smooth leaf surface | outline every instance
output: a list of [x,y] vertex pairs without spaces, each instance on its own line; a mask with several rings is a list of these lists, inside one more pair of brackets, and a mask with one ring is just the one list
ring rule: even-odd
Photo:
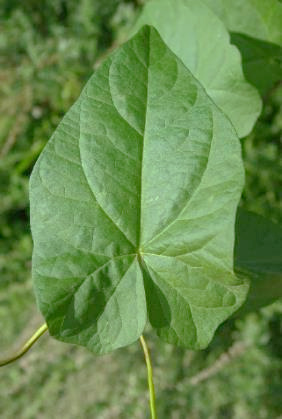
[[[254,85],[258,89],[262,96],[265,96],[270,89],[282,80],[282,48],[275,44],[263,41],[238,33],[231,33],[231,41],[241,50],[243,68],[246,79]],[[282,28],[282,21],[281,26]]]
[[204,2],[216,13],[225,24],[229,31],[245,34],[251,37],[277,44],[282,46],[282,32],[281,28],[282,22],[282,4],[277,0],[201,0]]
[[278,82],[282,80],[282,4],[275,0],[203,0],[218,16],[223,22],[231,35],[231,42],[238,47],[242,55],[242,60],[243,68],[246,79],[252,83],[259,91],[263,96]]
[[275,301],[279,298],[282,298],[282,226],[254,213],[239,208],[237,216],[236,225],[235,258],[235,270],[238,274],[250,278],[250,291],[246,301],[238,313],[248,312],[256,310]]
[[208,94],[230,119],[240,137],[246,136],[251,130],[261,110],[261,102],[257,92],[244,78],[241,65],[241,59],[237,48],[231,45],[229,34],[221,20],[200,0],[155,0],[147,2],[136,24],[135,31],[145,24],[149,24],[155,27],[171,50],[178,56],[205,88]]
[[106,60],[88,82],[79,99],[65,116],[41,155],[33,171],[30,184],[31,224],[34,242],[33,265],[33,280],[39,306],[46,319],[51,335],[61,340],[82,345],[97,353],[105,353],[133,342],[140,336],[148,320],[162,338],[169,342],[197,349],[207,346],[217,326],[234,312],[244,301],[248,287],[247,281],[238,279],[233,272],[234,226],[237,206],[243,185],[243,168],[239,141],[230,122],[208,97],[205,91],[183,64],[167,47],[153,28],[144,27],[134,38],[120,48]]

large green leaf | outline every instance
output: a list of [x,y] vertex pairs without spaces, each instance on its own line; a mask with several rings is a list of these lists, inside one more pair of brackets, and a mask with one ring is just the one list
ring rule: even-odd
[[203,0],[218,16],[224,23],[226,27],[231,33],[231,42],[238,47],[242,55],[242,61],[244,73],[246,77],[260,92],[263,96],[276,83],[282,79],[282,4],[275,0]]
[[147,2],[136,24],[135,31],[145,24],[149,24],[155,27],[169,47],[183,62],[202,84],[209,95],[230,119],[240,137],[246,136],[251,130],[261,110],[261,103],[257,92],[244,78],[241,65],[241,59],[237,48],[230,44],[230,37],[224,25],[216,15],[200,0],[155,0]]
[[148,319],[161,337],[169,342],[192,348],[203,348],[209,343],[217,326],[235,311],[244,301],[248,287],[247,281],[236,278],[233,272],[233,255],[235,215],[243,184],[243,168],[239,141],[230,122],[208,97],[205,91],[183,64],[167,47],[153,28],[145,27],[134,38],[120,48],[106,60],[88,82],[79,99],[64,118],[44,150],[35,167],[30,181],[31,223],[34,241],[33,270],[34,285],[39,306],[47,321],[51,335],[61,340],[85,346],[97,353],[104,353],[133,342],[140,336]]
[[239,313],[256,310],[282,297],[282,226],[271,221],[259,215],[240,209],[237,216],[236,225],[235,260],[235,271],[240,275],[250,278],[250,291],[246,302],[243,306]]

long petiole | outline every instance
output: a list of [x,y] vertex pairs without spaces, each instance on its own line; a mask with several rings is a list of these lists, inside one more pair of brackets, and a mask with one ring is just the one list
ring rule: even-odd
[[140,342],[143,349],[147,368],[148,382],[150,399],[150,403],[151,419],[157,419],[156,406],[155,394],[153,378],[153,372],[150,355],[148,347],[143,335],[141,335],[140,338]]
[[11,363],[15,361],[24,355],[34,344],[48,329],[48,327],[46,323],[44,323],[20,349],[10,357],[5,359],[0,359],[0,367]]

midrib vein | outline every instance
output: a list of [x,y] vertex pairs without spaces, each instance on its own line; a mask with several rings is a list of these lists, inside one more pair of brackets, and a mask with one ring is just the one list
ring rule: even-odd
[[142,211],[143,189],[143,170],[144,156],[145,144],[147,125],[147,114],[148,110],[149,92],[149,78],[150,56],[150,51],[151,33],[151,29],[149,29],[148,36],[147,59],[147,83],[146,96],[145,103],[146,101],[145,110],[144,126],[143,135],[142,147],[141,156],[141,162],[140,185],[140,202],[139,219],[140,219],[138,236],[137,247],[137,252],[138,254],[140,250],[141,251],[140,247],[142,239]]

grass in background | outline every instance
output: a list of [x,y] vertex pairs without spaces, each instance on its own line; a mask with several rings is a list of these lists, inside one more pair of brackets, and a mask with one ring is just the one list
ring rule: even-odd
[[[61,0],[27,1],[3,0],[1,5],[0,58],[0,193],[0,348],[2,352],[20,344],[42,321],[35,304],[30,277],[32,243],[29,226],[28,197],[28,179],[36,159],[62,117],[78,96],[95,65],[110,46],[122,38],[133,20],[140,1]],[[282,414],[279,390],[282,380],[281,302],[256,313],[252,313],[239,320],[231,320],[221,326],[211,346],[206,351],[194,352],[164,344],[148,330],[148,338],[153,354],[159,418],[188,419],[279,419]],[[32,419],[43,418],[77,419],[148,418],[146,371],[142,353],[138,343],[103,357],[95,357],[85,349],[57,342],[46,335],[36,345],[33,350],[18,362],[0,370],[0,417],[4,419]],[[243,152],[246,165],[247,182],[242,201],[245,207],[282,223],[281,198],[281,178],[282,86],[268,94],[264,111],[253,133],[243,141]]]

